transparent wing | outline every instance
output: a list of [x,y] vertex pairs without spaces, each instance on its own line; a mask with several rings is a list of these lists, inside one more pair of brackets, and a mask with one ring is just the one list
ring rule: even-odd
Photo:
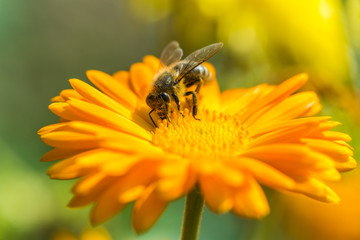
[[183,52],[181,48],[179,47],[179,43],[176,41],[172,41],[166,46],[162,52],[160,59],[160,67],[168,66],[169,65],[180,60],[183,54]]
[[204,62],[215,54],[222,48],[223,44],[224,43],[219,43],[211,44],[192,53],[183,60],[185,64],[184,64],[180,70],[180,73],[175,82],[179,82],[187,74],[196,67]]

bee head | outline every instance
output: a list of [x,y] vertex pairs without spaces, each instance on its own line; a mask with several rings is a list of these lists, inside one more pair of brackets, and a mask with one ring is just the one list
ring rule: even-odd
[[170,99],[169,95],[165,92],[160,92],[162,93],[158,94],[151,92],[149,94],[146,99],[146,102],[149,107],[153,109],[159,109],[163,108],[166,103],[170,103]]

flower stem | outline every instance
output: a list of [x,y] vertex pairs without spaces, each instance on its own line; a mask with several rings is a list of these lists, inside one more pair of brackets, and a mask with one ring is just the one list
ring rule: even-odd
[[181,240],[197,240],[199,231],[201,216],[203,211],[204,201],[198,187],[195,187],[186,197],[185,208],[185,212],[184,212],[182,229]]

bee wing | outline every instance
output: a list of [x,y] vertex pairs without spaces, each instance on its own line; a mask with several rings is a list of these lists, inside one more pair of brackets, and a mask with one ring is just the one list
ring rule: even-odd
[[179,75],[175,81],[175,83],[179,82],[187,74],[196,67],[204,62],[215,54],[222,48],[223,44],[224,43],[219,43],[211,44],[192,53],[183,60],[185,63],[180,70],[180,74]]
[[172,41],[166,46],[162,52],[160,59],[160,68],[166,66],[167,66],[175,62],[180,60],[183,54],[183,52],[181,48],[179,47],[179,43],[176,41]]

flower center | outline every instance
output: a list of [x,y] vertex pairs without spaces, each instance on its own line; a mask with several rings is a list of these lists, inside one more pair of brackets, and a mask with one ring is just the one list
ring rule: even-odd
[[153,137],[153,144],[161,148],[165,151],[174,154],[179,155],[185,158],[196,159],[219,160],[237,155],[248,145],[249,139],[249,135],[246,126],[242,125],[236,116],[227,115],[223,113],[206,111],[200,112],[197,116],[201,120],[195,120],[186,108],[184,112],[185,118],[178,114],[174,114],[170,123],[162,122],[156,130]]

